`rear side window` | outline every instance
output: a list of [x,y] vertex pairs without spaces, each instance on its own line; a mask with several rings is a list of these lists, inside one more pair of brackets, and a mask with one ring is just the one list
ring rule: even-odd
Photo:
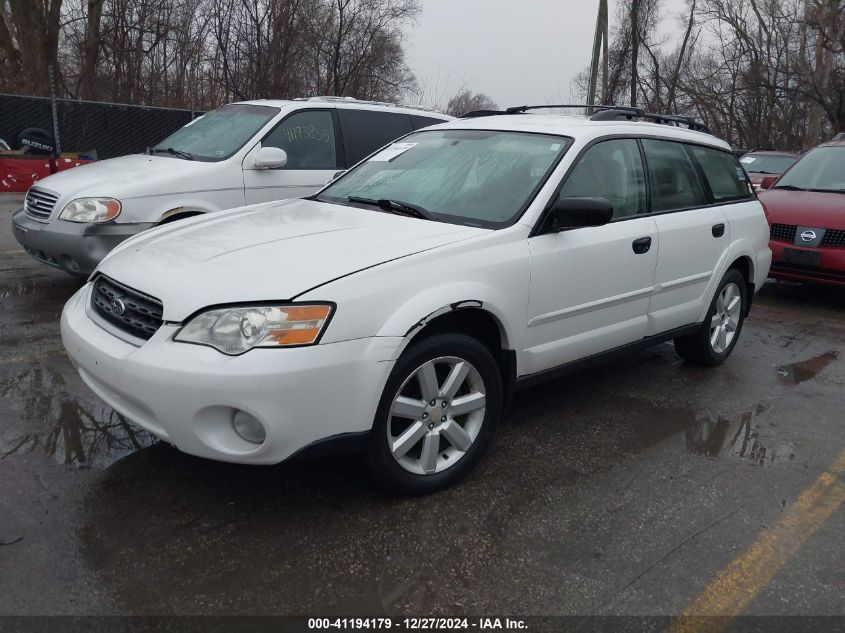
[[650,187],[652,212],[664,212],[708,205],[708,200],[695,167],[682,144],[676,142],[647,139],[643,139],[642,144],[645,154]]
[[443,120],[424,116],[410,115],[411,122],[414,130],[424,128],[433,125],[446,122]]
[[347,166],[351,166],[391,141],[412,131],[411,119],[407,114],[353,109],[338,108],[337,112],[339,117],[345,149]]
[[751,198],[752,196],[745,170],[731,153],[699,146],[687,146],[701,167],[716,202],[724,202]]
[[590,147],[580,159],[568,177],[559,194],[559,198],[574,197],[604,197],[612,203],[614,219],[628,217],[645,212],[645,180],[641,157],[636,140],[630,139],[619,139],[600,142]]
[[330,170],[338,168],[333,119],[330,111],[322,110],[296,112],[285,119],[262,141],[262,147],[275,147],[285,150],[289,159],[284,168],[288,170]]

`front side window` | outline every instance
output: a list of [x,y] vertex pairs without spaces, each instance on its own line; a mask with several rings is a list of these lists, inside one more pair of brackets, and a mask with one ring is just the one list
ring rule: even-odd
[[231,156],[245,145],[263,127],[280,112],[279,108],[244,104],[231,104],[210,112],[192,121],[169,136],[152,148],[151,152],[183,158],[211,161],[222,160]]
[[642,144],[645,154],[649,179],[652,212],[663,212],[686,209],[706,205],[708,201],[695,167],[682,144],[676,142],[647,139],[643,139]]
[[818,147],[805,155],[785,174],[778,181],[774,188],[787,188],[817,191],[845,193],[845,147],[841,146]]
[[450,129],[415,132],[405,137],[373,156],[322,191],[317,199],[348,204],[350,197],[374,200],[391,200],[417,205],[436,215],[438,219],[457,223],[494,228],[505,226],[515,220],[527,206],[571,143],[571,139],[553,135],[500,131]]
[[284,119],[262,142],[262,147],[274,147],[282,149],[287,153],[287,163],[284,168],[290,170],[331,170],[337,168],[337,157],[333,119],[330,111],[299,111]]
[[613,204],[613,219],[628,217],[646,212],[646,196],[644,171],[637,141],[632,139],[619,139],[600,142],[590,148],[580,159],[568,177],[561,190],[559,197],[602,197],[607,199]]
[[722,202],[752,198],[749,182],[746,173],[733,154],[706,147],[689,145],[689,148],[704,173],[714,198],[715,202]]

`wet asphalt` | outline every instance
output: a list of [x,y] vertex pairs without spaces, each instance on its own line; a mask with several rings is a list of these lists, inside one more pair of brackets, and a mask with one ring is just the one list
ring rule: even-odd
[[[464,484],[425,498],[395,498],[375,488],[361,460],[354,456],[261,467],[226,465],[184,455],[136,429],[85,388],[62,350],[58,329],[59,310],[81,282],[28,258],[10,235],[9,217],[18,200],[0,199],[0,614],[520,614],[678,615],[726,565],[748,548],[845,449],[845,290],[770,283],[761,292],[733,356],[720,368],[703,370],[683,365],[668,343],[606,367],[519,392],[489,455]],[[843,615],[845,509],[839,507],[751,601],[745,613],[773,615]]]

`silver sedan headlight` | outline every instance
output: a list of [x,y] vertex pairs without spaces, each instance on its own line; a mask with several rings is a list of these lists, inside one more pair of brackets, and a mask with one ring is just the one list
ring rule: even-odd
[[88,198],[79,198],[74,200],[67,204],[60,214],[58,218],[68,221],[86,223],[98,223],[110,221],[117,217],[121,211],[121,204],[119,200],[111,198],[101,197],[92,197]]
[[189,321],[174,337],[175,341],[209,346],[229,355],[239,355],[255,347],[293,347],[317,344],[332,314],[333,304],[281,304],[260,306],[235,306],[209,310],[199,314]]

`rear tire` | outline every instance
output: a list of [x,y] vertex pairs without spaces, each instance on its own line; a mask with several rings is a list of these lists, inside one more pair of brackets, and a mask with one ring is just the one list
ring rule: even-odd
[[464,477],[476,464],[487,449],[502,415],[503,397],[502,378],[497,364],[489,349],[477,340],[464,334],[438,334],[414,343],[401,355],[389,377],[380,401],[369,440],[368,457],[374,476],[380,484],[392,491],[404,494],[426,494],[452,485]]
[[747,283],[743,275],[736,269],[729,269],[721,280],[701,328],[695,334],[674,339],[674,346],[679,356],[691,364],[699,366],[715,366],[724,362],[736,346],[744,321],[747,303]]

